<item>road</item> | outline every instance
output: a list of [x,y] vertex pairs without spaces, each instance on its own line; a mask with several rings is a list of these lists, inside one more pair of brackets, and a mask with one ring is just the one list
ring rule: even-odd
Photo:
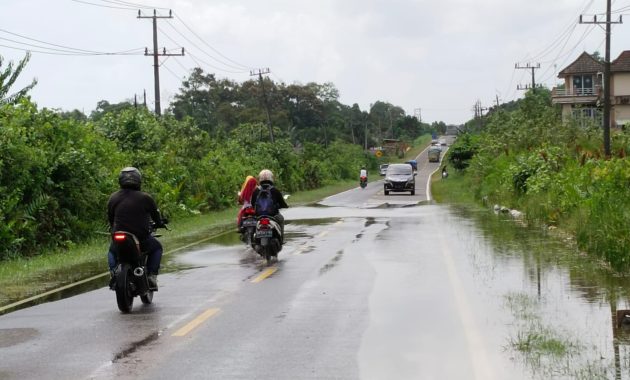
[[104,288],[0,316],[0,379],[8,379],[448,379],[512,379],[529,378],[505,351],[505,315],[493,299],[492,291],[480,284],[468,256],[473,248],[484,244],[475,226],[468,219],[443,206],[428,204],[426,186],[428,175],[439,167],[420,155],[416,195],[383,195],[382,182],[372,179],[366,189],[357,188],[327,199],[318,207],[295,207],[285,211],[287,242],[276,265],[269,267],[253,252],[238,242],[235,234],[173,256],[163,264],[170,272],[159,276],[160,286],[152,305],[141,305],[137,299],[132,314],[121,314],[116,307],[114,293]]

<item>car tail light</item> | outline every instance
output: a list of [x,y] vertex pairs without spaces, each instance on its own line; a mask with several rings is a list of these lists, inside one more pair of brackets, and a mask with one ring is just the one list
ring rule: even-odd
[[266,225],[265,226],[270,224],[270,223],[269,219],[265,218],[264,218],[260,220],[260,224],[262,225]]
[[122,233],[116,233],[113,238],[115,241],[120,242],[124,241],[126,239],[126,235]]

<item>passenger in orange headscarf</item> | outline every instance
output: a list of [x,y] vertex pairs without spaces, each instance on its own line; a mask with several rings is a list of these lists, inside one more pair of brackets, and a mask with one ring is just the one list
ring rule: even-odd
[[237,226],[240,227],[241,220],[245,209],[252,206],[251,201],[252,196],[258,184],[256,178],[252,176],[247,176],[244,182],[241,187],[241,189],[238,194],[238,203],[242,205],[237,217]]

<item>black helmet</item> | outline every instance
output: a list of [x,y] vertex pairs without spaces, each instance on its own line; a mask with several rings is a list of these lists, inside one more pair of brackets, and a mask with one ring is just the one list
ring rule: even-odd
[[131,189],[140,190],[142,180],[142,176],[140,172],[137,168],[133,167],[126,167],[121,170],[119,177],[119,183],[121,188],[126,189]]

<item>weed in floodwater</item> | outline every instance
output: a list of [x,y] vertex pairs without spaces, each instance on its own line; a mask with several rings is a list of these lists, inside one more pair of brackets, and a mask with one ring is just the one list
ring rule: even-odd
[[[508,348],[521,354],[525,366],[530,369],[534,378],[546,379],[557,378],[586,379],[609,379],[614,364],[600,356],[590,354],[587,348],[575,338],[570,337],[568,332],[559,331],[543,324],[538,299],[534,296],[522,293],[508,293],[505,297],[505,305],[512,313],[515,319],[514,324],[516,331],[514,335],[508,338]],[[601,357],[600,361],[588,360],[588,357]]]

